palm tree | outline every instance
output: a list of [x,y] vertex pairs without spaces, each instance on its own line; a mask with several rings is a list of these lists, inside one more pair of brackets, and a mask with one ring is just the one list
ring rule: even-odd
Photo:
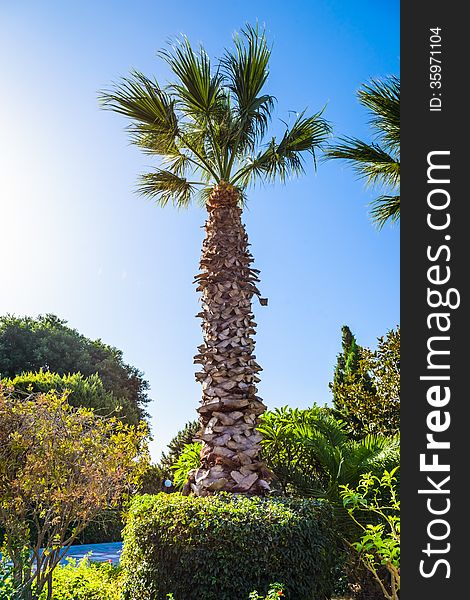
[[381,195],[370,203],[372,221],[381,229],[387,221],[396,222],[400,219],[400,197],[399,193],[400,175],[400,80],[394,76],[390,76],[382,80],[372,80],[358,91],[359,102],[368,109],[371,115],[370,123],[375,135],[375,141],[368,143],[352,137],[341,138],[340,143],[327,149],[325,153],[327,158],[342,159],[350,162],[359,176],[365,178],[368,184],[383,186],[387,192]]
[[254,354],[255,321],[252,311],[252,297],[260,294],[256,286],[259,272],[252,268],[252,256],[248,249],[248,239],[241,217],[248,187],[257,181],[268,182],[304,173],[305,155],[313,156],[329,134],[330,128],[319,112],[310,117],[301,112],[279,138],[272,137],[263,145],[276,100],[262,90],[269,74],[268,65],[271,52],[264,33],[248,25],[234,40],[234,49],[226,50],[214,69],[203,47],[195,51],[184,36],[172,48],[159,52],[176,77],[176,82],[166,87],[136,71],[100,96],[105,107],[130,118],[130,139],[145,152],[160,159],[159,167],[141,177],[140,191],[164,207],[170,201],[177,207],[187,207],[196,196],[208,210],[197,288],[202,294],[203,342],[194,361],[203,367],[196,377],[202,384],[202,401],[198,409],[201,428],[198,436],[204,443],[201,453],[201,468],[194,472],[188,487],[196,494],[203,495],[219,490],[262,494],[268,487],[269,474],[259,457],[261,435],[255,431],[259,417],[266,409],[257,393],[258,373],[261,369]]

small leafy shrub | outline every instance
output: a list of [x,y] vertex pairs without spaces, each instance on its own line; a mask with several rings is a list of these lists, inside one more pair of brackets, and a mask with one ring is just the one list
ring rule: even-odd
[[[397,479],[395,475],[398,467],[390,471],[385,471],[380,478],[371,474],[365,474],[361,479],[356,489],[352,489],[348,486],[342,486],[342,498],[345,507],[361,533],[356,541],[352,542],[351,546],[358,554],[360,559],[380,586],[384,597],[388,600],[399,600],[400,578],[400,503],[397,491]],[[364,517],[368,520],[375,523],[364,522]],[[388,576],[383,578],[384,569]]]
[[201,442],[193,442],[184,446],[182,451],[175,463],[171,468],[173,471],[173,486],[180,491],[188,480],[189,471],[199,468],[201,464],[201,458],[200,454],[201,450]]
[[[0,522],[4,531],[2,552],[15,566],[13,574],[16,586],[23,588],[24,599],[37,600],[44,588],[51,588],[51,575],[60,562],[63,547],[73,544],[82,530],[106,509],[116,508],[133,489],[148,464],[147,440],[148,430],[144,423],[137,427],[126,425],[115,418],[98,417],[91,409],[70,407],[64,395],[58,396],[54,393],[30,395],[27,399],[19,399],[9,390],[4,391],[0,382]],[[44,550],[40,559],[39,547]]]
[[146,495],[135,498],[130,508],[124,532],[124,547],[121,563],[125,571],[124,596],[125,600],[165,600],[168,593],[173,593],[175,600],[233,600],[237,598],[248,598],[253,589],[267,595],[272,581],[283,581],[285,598],[292,600],[323,600],[330,597],[334,584],[335,566],[341,557],[332,528],[332,515],[330,506],[325,502],[307,499],[245,497],[222,493],[209,497],[186,497],[175,493],[171,494]]
[[[120,568],[107,563],[100,563],[90,562],[87,555],[78,562],[70,558],[67,565],[56,568],[53,574],[53,591],[52,600],[119,600],[121,591],[122,573]],[[47,594],[45,589],[38,600],[46,600]]]

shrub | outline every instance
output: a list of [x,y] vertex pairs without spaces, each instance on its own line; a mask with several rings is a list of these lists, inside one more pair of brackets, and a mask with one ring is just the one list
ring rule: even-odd
[[262,442],[263,457],[269,467],[274,473],[284,492],[298,495],[325,498],[336,504],[340,499],[340,485],[355,485],[359,482],[361,475],[367,472],[378,473],[396,466],[399,461],[399,436],[390,438],[379,435],[368,435],[360,440],[349,439],[347,426],[343,421],[335,419],[328,409],[316,406],[306,409],[300,409],[285,407],[266,412],[261,418],[258,430],[263,436]]
[[[344,504],[361,534],[358,540],[354,541],[351,545],[358,553],[360,559],[364,565],[371,573],[382,590],[384,598],[388,600],[398,600],[400,585],[400,502],[397,489],[397,479],[395,475],[398,467],[390,471],[385,471],[381,477],[374,476],[370,473],[363,476],[356,489],[352,489],[348,486],[342,486],[342,496]],[[364,516],[369,520],[378,521],[378,523],[365,523],[359,516]],[[383,577],[382,573],[385,567],[388,577]],[[388,499],[384,502],[384,492]]]
[[0,559],[0,600],[15,600],[20,598],[18,586],[14,583],[13,567],[4,560]]
[[165,600],[166,594],[173,592],[175,600],[230,600],[248,597],[253,588],[266,595],[272,581],[283,581],[285,597],[292,600],[323,600],[330,597],[334,582],[335,567],[340,558],[332,528],[332,516],[330,506],[325,502],[306,499],[268,498],[237,496],[224,493],[209,497],[184,496],[176,493],[135,497],[128,514],[124,534],[124,547],[121,563],[126,572],[124,595],[125,600]]
[[[90,562],[87,556],[78,562],[74,559],[70,559],[67,565],[59,567],[53,572],[53,591],[52,600],[119,600],[121,591],[122,573],[120,568],[107,563],[98,563]],[[46,600],[47,594],[45,590],[38,600]]]
[[97,374],[86,377],[79,373],[62,375],[49,371],[40,370],[36,372],[26,372],[9,379],[8,378],[1,380],[5,387],[12,387],[17,396],[23,398],[32,393],[55,391],[60,394],[67,392],[67,400],[71,406],[91,408],[98,414],[108,416],[113,415],[119,417],[122,409],[118,401],[111,393],[106,391],[101,380]]

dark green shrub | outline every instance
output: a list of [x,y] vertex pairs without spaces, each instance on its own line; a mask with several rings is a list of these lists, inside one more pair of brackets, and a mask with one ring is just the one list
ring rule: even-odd
[[307,499],[267,498],[236,496],[223,493],[210,497],[186,497],[176,493],[172,494],[145,495],[135,498],[130,508],[124,532],[124,549],[121,563],[126,572],[124,599],[129,600],[165,600],[166,594],[172,592],[175,600],[231,600],[248,597],[253,588],[265,595],[272,581],[283,581],[285,597],[291,600],[322,600],[330,598],[335,581],[334,575],[340,554],[332,528],[332,514],[328,503]]

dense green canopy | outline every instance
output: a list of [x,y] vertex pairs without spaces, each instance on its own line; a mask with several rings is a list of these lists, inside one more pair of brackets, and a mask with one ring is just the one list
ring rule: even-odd
[[[103,400],[103,406],[93,406],[109,412],[110,407],[122,406],[121,416],[133,423],[146,416],[145,406],[150,400],[147,395],[148,383],[138,369],[124,362],[122,351],[99,340],[91,340],[68,326],[66,321],[48,313],[35,319],[30,317],[17,317],[9,315],[0,317],[0,378],[14,378],[19,375],[29,373],[28,381],[35,391],[47,391],[50,387],[45,379],[51,379],[51,386],[61,390],[66,387],[76,394],[76,398],[86,396],[87,400],[83,405],[90,406],[90,397],[97,401]],[[63,376],[79,372],[86,380],[65,377],[61,383],[60,378],[45,375],[36,377],[31,374],[41,370]],[[101,383],[89,378],[97,374]]]

